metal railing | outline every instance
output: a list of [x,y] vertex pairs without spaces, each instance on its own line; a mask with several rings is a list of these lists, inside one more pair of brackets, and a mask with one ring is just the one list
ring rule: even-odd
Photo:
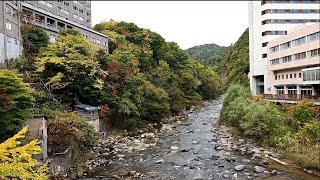
[[279,100],[286,100],[299,101],[303,99],[308,99],[316,102],[320,102],[320,96],[318,95],[299,94],[264,94],[264,99]]

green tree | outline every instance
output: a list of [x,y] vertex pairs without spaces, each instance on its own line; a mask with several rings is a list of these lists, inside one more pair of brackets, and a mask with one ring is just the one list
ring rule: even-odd
[[0,70],[0,115],[1,113],[0,120],[0,141],[2,141],[13,135],[15,133],[20,129],[27,118],[31,116],[30,111],[32,107],[34,98],[30,94],[30,90],[28,86],[24,83],[22,81],[21,75],[16,73],[16,71],[6,70]]
[[75,30],[65,29],[67,30],[61,30],[56,38],[56,43],[50,45],[46,48],[42,49],[38,58],[37,59],[37,65],[38,71],[47,85],[50,85],[54,93],[59,94],[60,98],[61,99],[68,103],[73,103],[75,97],[81,101],[92,103],[99,103],[99,99],[103,96],[104,79],[107,74],[100,66],[96,58],[96,54],[99,49],[91,44]]
[[41,154],[41,148],[38,144],[40,143],[36,140],[33,140],[27,144],[21,145],[21,142],[17,140],[24,138],[27,131],[27,127],[25,127],[12,137],[8,139],[4,142],[0,144],[0,179],[31,179],[46,180],[47,178],[46,174],[47,168],[46,164],[43,165],[37,168],[35,168],[38,163],[37,160],[32,158],[32,155]]
[[42,28],[29,24],[28,24],[21,27],[21,32],[23,40],[23,54],[29,61],[33,62],[34,58],[39,52],[40,48],[47,47],[49,43],[49,38],[50,40],[49,34]]

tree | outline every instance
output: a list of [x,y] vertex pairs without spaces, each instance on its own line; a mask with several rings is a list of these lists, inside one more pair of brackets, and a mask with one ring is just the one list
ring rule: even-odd
[[100,66],[98,61],[95,60],[97,51],[98,52],[99,48],[91,44],[83,37],[82,37],[78,31],[69,29],[67,30],[61,30],[56,38],[56,43],[50,45],[46,48],[42,49],[37,60],[37,65],[38,71],[46,84],[51,86],[54,93],[59,94],[61,99],[68,103],[74,103],[74,97],[82,101],[92,103],[99,103],[99,97],[104,96],[102,91],[104,84],[104,79],[107,74]]
[[27,131],[27,126],[21,130],[15,135],[11,138],[8,139],[0,145],[0,179],[32,179],[45,180],[47,179],[46,174],[47,168],[46,163],[35,170],[35,166],[38,164],[37,160],[32,158],[32,155],[40,154],[41,148],[38,144],[40,143],[36,140],[33,140],[27,144],[21,145],[21,143],[18,139],[24,138]]
[[43,29],[39,27],[35,26],[31,24],[28,24],[21,27],[21,32],[23,40],[23,53],[26,58],[32,62],[37,54],[39,53],[40,48],[47,47],[50,42],[49,41],[50,38],[48,33]]
[[0,120],[0,141],[10,137],[20,129],[27,118],[31,115],[29,110],[32,108],[34,98],[30,94],[30,90],[28,86],[24,83],[22,81],[21,75],[16,73],[16,71],[8,70],[0,70],[0,115],[1,113]]

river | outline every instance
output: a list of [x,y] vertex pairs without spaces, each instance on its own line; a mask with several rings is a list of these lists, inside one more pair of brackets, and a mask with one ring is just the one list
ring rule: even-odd
[[[233,139],[229,133],[225,133],[221,126],[217,126],[222,105],[222,100],[216,100],[204,103],[203,107],[199,108],[191,113],[178,125],[171,128],[158,136],[159,140],[157,141],[156,145],[147,149],[126,154],[120,158],[117,156],[110,157],[107,164],[101,165],[93,168],[93,170],[80,179],[155,179],[164,180],[175,179],[179,180],[212,179],[291,179],[295,180],[304,179],[318,179],[315,177],[295,168],[284,166],[270,160],[264,161],[265,165],[261,165],[262,159],[252,159],[251,155],[245,154],[230,148],[218,148],[229,139]],[[259,173],[254,170],[254,165],[263,168]],[[241,147],[245,147],[245,145],[239,145],[238,150]]]

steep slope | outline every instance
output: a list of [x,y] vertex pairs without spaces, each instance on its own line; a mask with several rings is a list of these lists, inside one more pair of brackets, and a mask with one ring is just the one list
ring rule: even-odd
[[234,83],[238,83],[242,84],[246,86],[249,86],[248,72],[249,72],[249,31],[247,28],[245,31],[234,45],[230,47],[226,53],[225,54],[219,66],[219,67],[218,71],[222,78],[224,83],[224,87],[227,88],[230,84]]
[[225,53],[228,49],[228,47],[220,46],[216,44],[212,43],[213,44],[207,44],[196,46],[193,47],[186,50],[186,51],[192,58],[197,60],[203,63],[208,65],[217,66],[221,61]]

